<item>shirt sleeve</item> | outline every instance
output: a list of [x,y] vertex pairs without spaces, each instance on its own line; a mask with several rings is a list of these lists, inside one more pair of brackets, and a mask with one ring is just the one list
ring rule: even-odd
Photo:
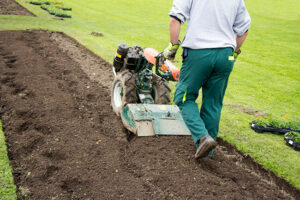
[[188,20],[190,16],[190,12],[192,1],[193,0],[174,0],[173,3],[173,5],[169,13],[169,16],[173,17],[180,21],[182,24],[187,20]]
[[243,35],[250,27],[251,19],[249,14],[247,10],[245,5],[244,0],[240,0],[239,7],[238,5],[237,13],[233,27],[234,32],[239,36]]

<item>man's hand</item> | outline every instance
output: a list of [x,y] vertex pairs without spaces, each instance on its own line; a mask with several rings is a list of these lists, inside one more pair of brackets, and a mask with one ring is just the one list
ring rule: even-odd
[[243,35],[239,36],[236,36],[236,40],[237,46],[235,52],[233,54],[234,58],[236,59],[241,52],[241,51],[240,49],[246,38],[248,34],[248,31],[246,31]]
[[235,60],[236,60],[238,56],[241,52],[240,48],[239,50],[234,52],[233,55]]
[[168,47],[164,50],[163,54],[165,58],[170,60],[174,60],[175,57],[178,49],[180,45],[180,41],[178,41],[178,44],[174,44],[174,45],[170,42]]
[[164,57],[170,60],[174,60],[176,54],[179,47],[181,43],[179,40],[179,36],[181,28],[181,24],[179,20],[178,19],[171,16],[170,19],[170,23],[169,27],[170,33],[170,42],[169,46],[165,49],[163,53]]

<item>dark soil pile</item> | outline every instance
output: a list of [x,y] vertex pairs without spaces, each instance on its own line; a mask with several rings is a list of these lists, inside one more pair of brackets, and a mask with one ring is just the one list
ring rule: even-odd
[[[3,124],[8,146],[9,157],[12,165],[15,182],[18,188],[18,198],[33,199],[85,199],[241,199],[297,199],[299,192],[284,181],[277,178],[271,173],[260,168],[249,159],[242,156],[231,147],[222,143],[217,149],[212,160],[204,161],[195,161],[193,157],[195,150],[191,137],[136,137],[128,136],[119,118],[111,111],[109,90],[110,84],[107,80],[112,80],[112,74],[108,72],[111,66],[69,38],[61,34],[43,31],[1,31],[0,36],[0,114]],[[91,63],[90,58],[97,59],[90,67],[94,70],[88,70],[89,66],[84,65],[84,58],[79,62],[74,58],[85,54],[86,61]],[[67,51],[65,46],[75,46],[76,50]],[[64,49],[58,42],[65,38]],[[90,81],[92,75],[95,81]],[[98,64],[98,68],[93,67]]]
[[14,0],[1,0],[0,3],[0,15],[21,15],[30,16],[34,16],[33,14],[19,4]]

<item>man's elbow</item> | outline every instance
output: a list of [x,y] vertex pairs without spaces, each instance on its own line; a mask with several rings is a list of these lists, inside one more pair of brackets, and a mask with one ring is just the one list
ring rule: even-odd
[[246,38],[248,34],[248,29],[245,33],[239,36],[238,34],[237,37],[238,38]]
[[181,22],[178,18],[174,16],[170,16],[170,23],[173,24],[181,24]]

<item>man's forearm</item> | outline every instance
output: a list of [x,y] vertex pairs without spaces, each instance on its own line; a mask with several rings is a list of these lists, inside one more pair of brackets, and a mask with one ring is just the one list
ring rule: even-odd
[[235,50],[235,52],[238,52],[245,40],[248,34],[248,30],[247,32],[240,36],[236,36],[236,40],[237,46]]
[[179,38],[181,27],[181,23],[176,19],[172,17],[170,17],[170,23],[169,27],[170,35],[170,41],[174,46],[174,44],[178,44]]

